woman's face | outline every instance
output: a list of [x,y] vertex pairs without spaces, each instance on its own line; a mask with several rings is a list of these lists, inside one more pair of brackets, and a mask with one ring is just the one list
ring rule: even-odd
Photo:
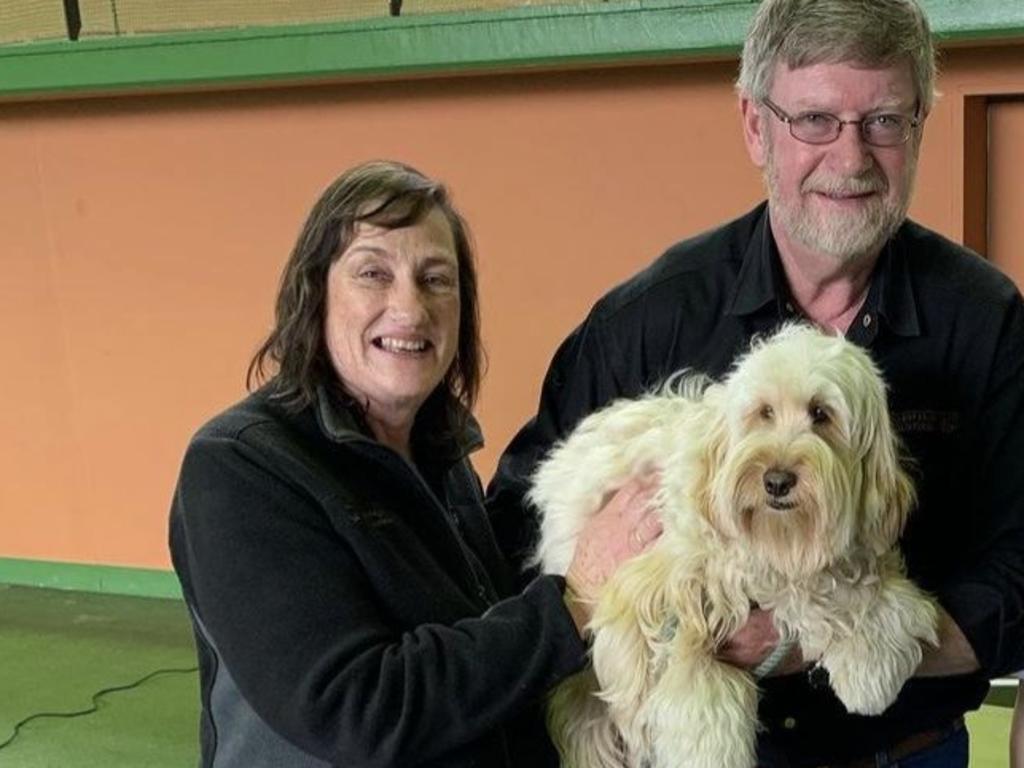
[[389,424],[411,424],[420,406],[443,379],[455,356],[459,339],[460,299],[458,262],[451,227],[442,212],[435,208],[417,223],[400,229],[388,229],[365,223],[357,225],[352,242],[328,270],[325,339],[333,367],[348,392],[367,408],[367,416]]

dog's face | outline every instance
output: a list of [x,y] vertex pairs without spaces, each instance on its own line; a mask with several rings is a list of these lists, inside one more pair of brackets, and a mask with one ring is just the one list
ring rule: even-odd
[[887,413],[884,384],[868,355],[851,343],[805,327],[791,326],[753,347],[722,385],[707,395],[715,400],[721,418],[709,441],[709,491],[704,513],[721,535],[745,538],[753,552],[777,570],[793,576],[813,573],[858,545],[878,554],[890,548],[899,536],[914,498],[911,484],[899,465],[898,448]]

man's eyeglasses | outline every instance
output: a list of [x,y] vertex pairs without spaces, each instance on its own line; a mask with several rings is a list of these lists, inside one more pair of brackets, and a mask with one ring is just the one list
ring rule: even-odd
[[905,144],[921,121],[917,114],[911,117],[896,113],[875,114],[858,120],[842,120],[835,115],[826,112],[810,111],[791,116],[766,97],[762,101],[780,121],[788,125],[791,135],[798,140],[810,144],[819,145],[832,143],[838,138],[845,125],[858,125],[863,142],[869,145],[879,147],[893,147]]

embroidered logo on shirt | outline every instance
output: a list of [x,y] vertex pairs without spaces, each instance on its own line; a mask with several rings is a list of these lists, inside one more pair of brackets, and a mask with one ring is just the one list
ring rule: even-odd
[[389,512],[382,509],[370,507],[362,509],[352,514],[352,519],[355,524],[370,528],[379,528],[394,523],[393,517]]
[[921,410],[898,411],[891,415],[895,429],[901,433],[916,433],[951,434],[957,431],[960,425],[960,413],[953,411]]

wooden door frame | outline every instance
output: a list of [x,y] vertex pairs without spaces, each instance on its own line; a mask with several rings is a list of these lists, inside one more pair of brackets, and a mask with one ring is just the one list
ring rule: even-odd
[[988,253],[988,226],[989,204],[988,176],[989,158],[989,107],[992,102],[1014,97],[1024,97],[1024,75],[1013,81],[959,86],[942,96],[954,103],[954,136],[961,140],[953,142],[959,156],[954,159],[954,199],[961,202],[953,212],[955,227],[963,244],[986,258]]

